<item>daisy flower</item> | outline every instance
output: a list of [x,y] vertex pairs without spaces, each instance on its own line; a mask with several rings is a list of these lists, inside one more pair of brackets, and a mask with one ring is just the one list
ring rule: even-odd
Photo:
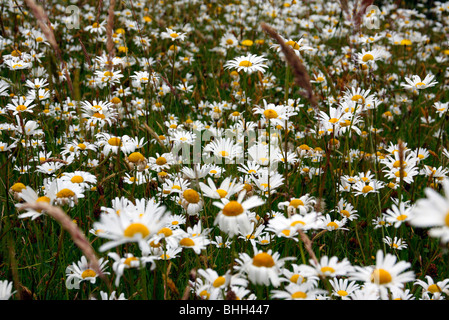
[[209,242],[215,246],[215,247],[220,248],[225,248],[229,249],[231,248],[232,240],[228,239],[224,240],[222,236],[215,236],[211,242]]
[[105,132],[101,132],[96,135],[97,141],[96,143],[98,146],[103,148],[102,152],[105,156],[112,152],[113,153],[117,154],[119,150],[120,150],[126,154],[130,153],[135,151],[136,147],[134,142],[132,141],[130,137],[126,135],[122,136],[115,136]]
[[193,189],[189,188],[182,192],[181,200],[181,204],[186,211],[188,215],[192,216],[197,215],[200,210],[202,209],[204,202],[197,191]]
[[95,33],[99,35],[104,34],[102,33],[106,32],[106,26],[105,28],[106,22],[106,20],[103,21],[99,23],[95,22],[91,25],[88,25],[85,29],[85,31],[87,31],[91,33]]
[[364,181],[359,181],[352,185],[353,190],[355,196],[363,195],[365,198],[368,194],[373,193],[378,193],[380,189],[384,187],[384,183],[382,181],[374,180],[373,180],[368,183],[362,182]]
[[[300,39],[296,41],[290,38],[288,40],[281,36],[281,37],[285,44],[291,47],[297,56],[301,57],[301,53],[305,51],[311,52],[315,50],[314,48],[308,45],[303,43],[305,40],[305,38],[300,38]],[[282,54],[282,58],[285,58],[281,48],[280,44],[276,43],[270,46],[271,48],[276,50],[277,52]]]
[[344,201],[344,199],[340,199],[336,206],[335,211],[339,213],[341,216],[346,218],[350,221],[356,220],[359,216],[357,213],[358,211],[354,209],[354,207],[351,203],[347,202]]
[[283,270],[283,274],[282,274],[285,282],[299,284],[305,283],[309,283],[311,286],[315,287],[318,285],[319,281],[319,277],[315,275],[311,275],[305,276],[304,271],[304,267],[307,265],[299,265],[295,263],[292,263],[289,268],[284,268]]
[[166,223],[165,217],[166,213],[166,207],[152,201],[148,201],[145,211],[141,213],[131,209],[121,210],[119,214],[101,212],[100,220],[94,223],[93,227],[97,232],[97,236],[110,240],[99,247],[99,250],[102,252],[123,244],[133,242],[138,243],[140,249],[144,255],[148,255],[150,250],[147,240],[157,233]]
[[435,76],[431,74],[427,74],[425,78],[421,80],[421,77],[417,75],[413,75],[411,78],[405,77],[406,83],[401,83],[400,85],[405,88],[417,92],[418,90],[422,90],[431,87],[435,86],[438,82],[433,80]]
[[332,296],[341,298],[343,300],[348,300],[350,295],[355,291],[359,289],[360,285],[355,282],[357,281],[351,281],[350,283],[348,279],[341,279],[343,278],[338,279],[334,278],[336,279],[329,279],[329,283],[331,284],[333,290],[332,295]]
[[178,258],[179,254],[182,252],[183,248],[181,247],[175,247],[167,246],[163,249],[165,250],[159,250],[155,258],[157,260],[169,260],[173,259]]
[[210,238],[209,240],[208,235],[212,229],[207,228],[202,230],[201,222],[200,220],[197,224],[192,227],[187,227],[187,231],[181,230],[179,237],[180,239],[178,245],[182,248],[186,248],[194,250],[195,253],[199,255],[210,243]]
[[[117,298],[117,293],[116,291],[112,291],[110,295],[106,292],[102,291],[100,291],[100,296],[101,300],[127,300],[124,293],[121,293]],[[93,297],[89,298],[92,300],[97,300]]]
[[401,261],[397,261],[396,255],[388,254],[384,255],[382,250],[378,250],[376,256],[376,265],[363,267],[361,266],[354,266],[354,270],[349,273],[349,280],[363,281],[366,286],[372,285],[378,290],[380,297],[388,296],[388,289],[397,288],[402,289],[406,283],[410,282],[415,280],[415,276],[413,271],[405,271],[412,266],[409,262]]
[[238,40],[232,32],[227,32],[227,33],[223,35],[220,39],[220,46],[228,49],[232,47],[236,47],[237,46],[239,42]]
[[[24,202],[29,203],[44,202],[49,204],[52,205],[54,201],[55,200],[46,195],[40,196],[38,194],[35,190],[28,186],[24,187],[26,188],[21,189],[19,196]],[[26,218],[30,217],[33,221],[34,220],[44,214],[44,211],[31,209],[27,208],[25,213],[18,215],[18,218]],[[20,203],[15,205],[17,206],[16,207],[20,208],[22,204]]]
[[322,256],[319,261],[315,261],[312,259],[309,260],[310,265],[303,265],[303,274],[307,277],[311,276],[328,277],[346,276],[350,272],[353,270],[353,267],[346,257],[342,259],[344,260],[339,261],[338,257],[334,256],[330,257],[326,256]]
[[316,204],[316,200],[315,197],[308,195],[310,194],[306,194],[298,198],[292,198],[288,201],[279,202],[278,206],[281,210],[285,208],[286,207],[287,208],[287,212],[289,215],[298,214],[305,214],[312,210],[315,204]]
[[[115,274],[116,274],[115,285],[119,287],[120,280],[124,273],[125,269],[145,267],[146,260],[140,259],[136,257],[131,253],[125,253],[123,257],[121,257],[115,252],[111,252],[107,255],[114,260],[112,268]],[[155,268],[155,264],[153,263],[150,270],[152,270]]]
[[258,284],[268,286],[270,284],[277,288],[281,283],[281,276],[285,261],[297,259],[292,257],[288,257],[280,258],[280,253],[278,252],[273,253],[271,249],[266,252],[254,248],[254,253],[253,258],[246,253],[239,253],[239,257],[235,260],[237,264],[234,268],[240,273],[246,274],[249,280],[254,284]]
[[449,279],[447,278],[441,281],[439,281],[435,282],[433,278],[431,276],[427,275],[425,277],[425,281],[420,279],[416,279],[414,285],[416,286],[420,286],[422,289],[422,294],[426,293],[434,295],[434,294],[449,293]]
[[[88,281],[93,284],[95,283],[97,278],[98,278],[98,274],[93,269],[89,262],[87,260],[85,256],[82,256],[80,260],[68,266],[65,271],[66,273],[66,288],[74,288],[79,289],[79,283],[83,281]],[[103,258],[100,258],[98,262],[99,262],[99,267],[100,271],[104,274],[109,274],[109,272],[105,272],[106,264],[109,262]]]
[[231,177],[226,177],[220,184],[218,188],[217,187],[211,178],[207,178],[208,185],[202,182],[199,183],[201,190],[204,194],[204,196],[209,198],[216,199],[226,198],[229,199],[235,194],[239,192],[243,189],[243,184],[239,183],[235,179],[231,180]]
[[285,286],[284,290],[271,290],[271,298],[275,299],[290,300],[317,300],[317,296],[322,294],[326,294],[326,290],[316,288],[307,283],[297,284],[295,283],[291,283]]
[[296,242],[298,239],[294,237],[298,235],[298,230],[306,231],[312,229],[317,228],[317,214],[314,212],[302,215],[298,214],[294,214],[287,218],[282,215],[277,215],[269,220],[266,230],[274,233],[278,236],[290,238],[294,239]]
[[208,284],[214,288],[218,288],[223,290],[230,286],[236,286],[247,287],[248,281],[237,274],[236,275],[232,275],[230,270],[227,270],[222,276],[216,271],[210,268],[206,269],[198,269],[198,275],[204,279],[205,284]]
[[17,292],[12,290],[13,288],[13,284],[12,280],[10,283],[8,280],[1,280],[0,283],[0,300],[8,300]]
[[187,33],[180,32],[176,32],[176,31],[170,28],[165,28],[167,29],[160,34],[162,39],[169,39],[173,41],[182,41],[186,39]]
[[279,125],[283,126],[288,119],[293,116],[298,114],[297,113],[292,106],[291,108],[289,105],[276,105],[273,103],[268,103],[265,99],[263,100],[264,106],[256,106],[253,110],[254,114],[259,114],[264,117],[266,121],[275,126]]
[[70,181],[65,181],[60,179],[56,179],[48,185],[48,190],[47,195],[50,199],[54,199],[54,203],[58,205],[63,205],[67,204],[72,207],[78,203],[78,199],[84,198],[84,189],[78,184],[74,183]]
[[225,69],[236,69],[238,73],[242,70],[247,73],[250,74],[256,71],[263,73],[268,66],[263,63],[267,60],[263,56],[259,56],[252,54],[247,54],[249,55],[237,57],[232,60],[228,61],[224,66]]
[[62,181],[69,181],[73,183],[77,184],[84,190],[90,189],[93,184],[94,186],[97,182],[97,180],[96,176],[88,172],[84,171],[75,171],[73,172],[64,172],[60,178],[58,178]]
[[407,243],[403,239],[395,237],[392,239],[391,237],[387,236],[386,235],[384,239],[383,237],[383,242],[393,249],[399,250],[406,249],[407,247]]
[[330,218],[332,217],[328,214],[325,215],[318,218],[319,220],[317,223],[319,227],[319,228],[324,229],[329,231],[340,230],[349,230],[343,226],[347,223],[347,217],[342,217],[342,219],[340,220]]
[[432,188],[426,188],[424,191],[427,198],[418,199],[411,212],[413,217],[408,221],[412,226],[420,228],[426,228],[430,227],[429,234],[432,237],[440,238],[441,243],[445,243],[449,242],[449,179],[445,178],[442,182],[444,192],[444,196],[440,194]]
[[375,65],[376,61],[381,60],[384,58],[384,54],[383,50],[380,49],[366,50],[362,48],[362,52],[360,53],[356,53],[356,58],[358,63],[360,64],[367,65],[365,64],[371,65]]
[[221,138],[215,139],[206,145],[203,149],[203,157],[210,157],[215,160],[215,164],[222,164],[223,158],[225,163],[230,163],[235,159],[241,157],[243,154],[243,150],[242,146],[238,143],[236,143],[233,139],[225,137],[223,138],[219,137]]
[[408,206],[403,202],[402,201],[399,205],[399,206],[395,204],[392,205],[391,209],[387,209],[387,211],[382,215],[385,217],[385,221],[389,222],[390,223],[396,228],[400,227],[402,224],[413,219],[413,215],[414,213],[413,208]]
[[33,109],[35,105],[31,103],[35,100],[28,99],[25,97],[20,97],[15,99],[14,99],[4,107],[8,110],[12,111],[14,116],[24,112],[33,113]]
[[215,218],[214,225],[218,225],[220,229],[231,237],[240,233],[245,235],[250,230],[252,230],[251,220],[248,211],[255,207],[262,206],[265,202],[257,196],[252,196],[244,200],[246,192],[241,192],[238,196],[237,200],[230,200],[225,198],[221,198],[221,202],[215,202],[212,204],[220,209],[220,211]]

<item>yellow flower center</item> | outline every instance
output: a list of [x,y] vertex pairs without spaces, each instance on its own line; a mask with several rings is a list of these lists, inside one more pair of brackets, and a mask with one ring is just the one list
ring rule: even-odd
[[[302,277],[302,276],[298,274],[295,274],[290,277],[290,281],[294,283],[301,283],[305,281],[304,277]],[[299,282],[300,277],[301,279]]]
[[220,151],[219,154],[223,157],[229,156],[229,152],[225,151]]
[[79,175],[76,175],[71,178],[71,182],[76,183],[80,183],[84,182],[84,178],[83,177]]
[[27,110],[27,107],[24,105],[18,105],[16,108],[17,111],[23,111]]
[[128,156],[128,160],[133,163],[136,163],[141,162],[145,160],[145,157],[139,152],[133,152]]
[[114,97],[111,99],[111,103],[115,104],[119,104],[121,101],[121,99],[117,97]]
[[183,246],[191,247],[195,245],[195,242],[190,238],[184,238],[180,240],[179,244]]
[[165,157],[160,157],[156,159],[156,164],[160,166],[164,165],[168,162],[167,161]]
[[401,174],[401,171],[403,172],[402,173],[403,177],[407,177],[407,172],[406,172],[403,170],[398,170],[398,171],[395,172],[395,176],[399,178]]
[[293,49],[298,50],[300,49],[300,47],[298,43],[292,40],[290,40],[285,43],[293,48]]
[[334,124],[338,122],[339,120],[336,118],[332,118],[328,120],[330,121],[329,122]]
[[290,230],[286,229],[281,231],[282,233],[283,234],[288,237],[289,235],[290,237]]
[[327,266],[323,267],[321,269],[322,274],[323,273],[327,273],[325,272],[334,273],[335,271],[335,269],[331,267]]
[[294,293],[290,296],[294,299],[305,299],[307,298],[307,294],[306,293],[301,291],[298,291]]
[[214,280],[214,281],[212,285],[216,288],[217,288],[225,284],[226,280],[225,277],[221,276]]
[[129,266],[131,265],[132,261],[136,261],[139,260],[135,257],[129,257],[125,259],[124,264],[128,265]]
[[108,144],[114,146],[120,146],[121,144],[121,139],[117,137],[113,137],[108,140]]
[[207,290],[204,290],[200,292],[199,296],[204,299],[207,300],[210,298],[210,294],[211,293],[207,292]]
[[11,52],[11,56],[18,57],[21,55],[21,51],[17,50],[15,50]]
[[250,67],[252,66],[252,62],[251,62],[247,60],[244,60],[239,63],[239,67]]
[[91,270],[92,269],[88,269],[84,271],[83,271],[81,275],[82,278],[84,279],[90,277],[95,277],[96,275],[95,271]]
[[341,214],[346,217],[349,217],[350,215],[349,211],[345,210],[341,210],[340,213]]
[[220,197],[221,198],[227,197],[225,196],[228,194],[227,191],[226,191],[222,189],[218,189],[216,190]]
[[129,238],[133,238],[136,234],[141,234],[142,238],[146,238],[150,233],[150,231],[144,224],[140,223],[132,223],[125,229],[124,234],[124,236]]
[[186,189],[183,193],[183,198],[189,202],[190,203],[198,203],[200,199],[198,192],[192,189]]
[[267,253],[263,252],[262,252],[253,257],[253,259],[252,264],[257,267],[263,267],[270,268],[276,265],[271,255]]
[[303,225],[304,227],[306,224],[306,223],[300,220],[298,220],[293,222],[289,225],[293,227],[299,224]]
[[374,60],[374,59],[373,55],[369,54],[365,54],[362,58],[362,61],[365,62],[372,60]]
[[15,192],[21,192],[22,190],[23,189],[27,187],[22,183],[16,183],[11,187],[11,191],[12,190]]
[[298,199],[294,199],[290,201],[289,206],[294,206],[292,207],[297,208],[299,206],[303,206],[304,204],[302,200]]
[[327,225],[327,227],[332,227],[330,228],[338,229],[339,225],[338,227],[338,224],[332,221],[333,222],[329,222]]
[[399,221],[405,221],[403,220],[407,219],[408,216],[403,214],[401,215],[399,215],[396,219]]
[[278,113],[274,110],[272,109],[268,109],[264,111],[264,114],[265,118],[270,119],[276,118],[278,117]]
[[228,217],[237,216],[241,214],[244,212],[244,209],[241,204],[237,201],[229,201],[224,207],[222,211],[225,216],[230,216]]
[[337,294],[341,296],[347,296],[348,294],[348,292],[344,290],[341,290],[337,291]]
[[373,190],[374,190],[374,188],[368,185],[366,187],[365,185],[362,189],[362,192],[365,193],[367,193]]
[[358,94],[354,95],[351,99],[353,101],[357,101],[362,100],[362,102],[366,102],[365,101],[364,97]]
[[440,287],[436,284],[431,284],[433,285],[428,285],[430,286],[426,289],[433,294],[437,292],[441,292],[442,291]]
[[56,197],[59,198],[67,198],[75,196],[75,193],[71,190],[67,188],[65,188],[56,193]]
[[391,274],[387,271],[383,269],[375,269],[371,275],[371,277],[370,278],[372,283],[380,284],[381,285],[386,284],[391,282],[392,280]]
[[159,230],[158,234],[162,234],[166,237],[168,237],[172,235],[173,233],[173,232],[170,228],[166,227],[162,228],[161,230]]
[[51,201],[49,197],[45,196],[43,196],[39,197],[36,201],[37,202],[43,202],[50,203],[50,201]]

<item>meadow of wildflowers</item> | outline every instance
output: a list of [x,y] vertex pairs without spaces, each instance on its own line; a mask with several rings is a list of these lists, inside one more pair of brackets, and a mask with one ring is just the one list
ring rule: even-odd
[[68,1],[0,0],[0,178],[2,182],[0,228],[0,300],[365,300],[446,300],[449,294],[449,94],[449,3],[428,0],[412,3],[401,1],[248,0]]

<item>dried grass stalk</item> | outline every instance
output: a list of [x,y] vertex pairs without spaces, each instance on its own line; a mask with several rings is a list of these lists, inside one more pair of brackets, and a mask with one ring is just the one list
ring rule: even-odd
[[53,48],[57,57],[63,65],[65,72],[65,74],[69,88],[73,95],[73,87],[69,76],[67,70],[65,61],[62,59],[62,55],[53,32],[50,22],[47,15],[42,7],[43,6],[38,5],[34,0],[24,0],[27,5],[36,19],[39,26],[48,41]]
[[349,16],[349,11],[348,0],[341,0],[339,1],[343,12],[345,12],[346,15]]
[[[108,13],[108,17],[106,29],[107,41],[108,59],[110,63],[112,59],[115,55],[115,50],[114,43],[112,38],[114,23],[114,14],[115,0],[110,0],[110,3]],[[112,62],[108,65],[112,68]]]
[[306,90],[305,95],[311,104],[316,110],[317,104],[315,96],[311,84],[309,75],[305,67],[300,60],[291,47],[285,43],[279,35],[273,28],[262,22],[261,27],[266,33],[280,44],[283,53],[288,63],[293,71],[294,79],[296,84]]
[[369,6],[373,4],[374,0],[362,0],[360,7],[357,12],[354,16],[354,26],[356,31],[359,31],[363,16],[365,14],[366,10]]
[[302,230],[298,230],[298,232],[306,250],[309,254],[313,261],[318,265],[318,260],[312,248],[312,242],[308,237]]
[[60,223],[63,228],[68,231],[72,238],[74,242],[80,249],[89,261],[94,271],[105,281],[105,275],[101,272],[99,260],[97,258],[94,250],[86,238],[84,234],[66,213],[60,208],[49,204],[44,202],[36,202],[34,203],[25,203],[19,207],[22,210],[29,209],[38,210],[42,210],[46,212],[46,214],[50,216]]

